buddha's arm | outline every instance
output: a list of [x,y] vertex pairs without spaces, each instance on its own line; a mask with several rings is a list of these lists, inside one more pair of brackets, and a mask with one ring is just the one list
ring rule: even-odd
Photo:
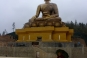
[[41,8],[40,5],[37,7],[36,16],[36,18],[39,16]]
[[54,4],[54,13],[56,14],[53,14],[57,17],[59,17],[59,15],[58,8],[56,4]]

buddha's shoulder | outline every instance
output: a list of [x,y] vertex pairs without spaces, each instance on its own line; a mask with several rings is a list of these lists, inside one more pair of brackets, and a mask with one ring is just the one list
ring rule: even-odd
[[46,5],[44,2],[43,4],[39,4],[42,5]]
[[46,4],[40,4],[37,6],[41,7],[46,6]]

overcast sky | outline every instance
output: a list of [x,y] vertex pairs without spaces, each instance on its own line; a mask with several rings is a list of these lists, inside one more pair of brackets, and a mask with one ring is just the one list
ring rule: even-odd
[[[6,28],[7,32],[12,32],[12,23],[15,22],[16,28],[17,29],[22,28],[24,24],[25,23],[33,16],[35,15],[36,11],[38,5],[44,3],[44,0],[0,0],[0,33],[2,33]],[[87,0],[51,0],[51,2],[56,3],[58,7],[59,11],[59,14],[62,19],[62,21],[66,22],[69,21],[75,21],[75,18],[78,22],[82,22],[86,23],[87,21]]]

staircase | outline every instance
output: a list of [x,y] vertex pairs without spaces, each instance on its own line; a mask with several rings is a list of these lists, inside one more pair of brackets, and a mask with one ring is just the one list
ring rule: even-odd
[[34,51],[35,54],[33,55],[35,55],[38,50],[39,54],[39,57],[42,58],[56,58],[56,54],[52,53],[47,53],[49,52],[45,51],[42,49],[38,47],[33,47]]

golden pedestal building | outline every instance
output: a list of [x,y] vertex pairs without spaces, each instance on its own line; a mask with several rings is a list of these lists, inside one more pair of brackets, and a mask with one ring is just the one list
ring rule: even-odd
[[73,34],[73,29],[69,29],[68,27],[57,27],[51,26],[47,26],[45,27],[33,27],[21,29],[17,29],[16,32],[17,36],[18,34],[18,38],[17,42],[32,42],[39,41],[39,40],[43,42],[71,42],[71,37]]
[[[17,29],[16,32],[17,36],[18,34],[18,38],[17,42],[34,42],[32,41],[36,42],[34,41],[39,41],[39,40],[43,42],[56,42],[54,41],[59,42],[71,42],[71,37],[73,33],[73,29],[69,29],[68,27],[64,27],[65,23],[64,25],[64,21],[63,23],[62,20],[59,16],[59,14],[57,6],[55,3],[50,3],[50,0],[44,0],[45,2],[45,4],[40,4],[37,8],[37,10],[35,16],[34,15],[31,19],[30,18],[28,22],[24,24],[24,29]],[[38,18],[40,13],[41,11],[42,13],[42,18]]]

